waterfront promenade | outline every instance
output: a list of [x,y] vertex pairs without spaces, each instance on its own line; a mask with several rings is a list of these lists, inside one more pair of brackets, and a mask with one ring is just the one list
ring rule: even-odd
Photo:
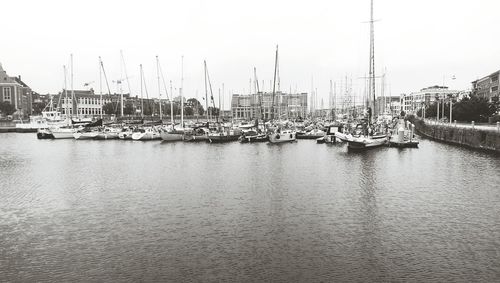
[[500,131],[498,125],[486,125],[484,124],[478,125],[459,123],[447,123],[426,119],[425,120],[413,117],[409,119],[415,124],[417,132],[426,137],[440,141],[454,144],[476,149],[486,150],[494,152],[500,153]]
[[488,131],[496,131],[500,132],[500,125],[496,124],[479,123],[474,123],[474,126],[472,123],[456,122],[449,123],[449,122],[436,121],[435,119],[420,119],[423,120],[426,124],[433,125],[448,126],[460,128],[472,129]]

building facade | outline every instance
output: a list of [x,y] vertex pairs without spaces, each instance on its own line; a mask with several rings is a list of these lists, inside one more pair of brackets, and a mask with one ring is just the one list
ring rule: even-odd
[[274,118],[290,119],[297,118],[304,118],[307,114],[308,104],[307,106],[308,97],[307,93],[288,94],[279,91],[275,93],[273,108],[272,98],[273,94],[266,92],[261,92],[254,94],[247,95],[233,94],[231,102],[231,110],[233,119],[245,120],[249,120],[258,118],[267,120],[272,118],[272,113],[274,110]]
[[375,105],[378,114],[386,113],[391,114],[389,115],[395,116],[399,115],[402,109],[401,104],[401,97],[399,96],[386,96],[382,97],[377,97]]
[[6,72],[0,62],[0,102],[7,102],[14,106],[16,110],[15,114],[22,116],[29,116],[32,112],[32,92],[30,88],[22,81],[20,76],[14,77],[8,76]]
[[491,74],[480,79],[476,80],[472,82],[472,95],[476,95],[476,96],[488,99],[490,102],[499,100],[499,80],[500,70]]
[[401,110],[408,114],[415,114],[422,108],[426,105],[433,103],[439,100],[443,100],[447,99],[451,97],[459,97],[462,92],[455,90],[451,90],[445,86],[436,86],[438,85],[424,88],[419,91],[408,94],[401,94]]

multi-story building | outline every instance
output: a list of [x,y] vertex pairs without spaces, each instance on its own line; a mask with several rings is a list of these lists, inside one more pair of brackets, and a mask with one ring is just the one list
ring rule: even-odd
[[273,93],[265,93],[261,92],[254,94],[247,95],[233,94],[231,104],[232,117],[235,119],[244,119],[246,120],[258,118],[265,119],[271,119],[273,111],[275,119],[276,118],[280,117],[285,119],[292,118],[306,117],[307,111],[307,93],[288,94],[279,91],[275,93],[274,104],[274,108],[272,102]]
[[22,81],[20,76],[16,77],[9,77],[0,62],[0,102],[8,102],[14,106],[16,110],[15,114],[22,116],[26,116],[32,114],[32,92],[30,88]]
[[381,114],[385,112],[385,113],[389,113],[390,115],[395,116],[399,115],[401,111],[401,97],[399,96],[386,96],[382,97],[378,97],[377,96],[375,105],[377,112],[377,113]]
[[490,101],[498,101],[500,93],[499,90],[499,80],[500,70],[491,74],[480,79],[476,80],[472,82],[472,95],[476,95],[479,97],[485,98]]
[[[96,95],[92,89],[90,90],[62,90],[59,94],[52,96],[52,102],[55,108],[59,108],[62,114],[71,116],[75,115],[82,116],[95,116],[99,115],[104,114],[102,109],[104,105],[113,101],[118,101],[120,97],[116,95],[108,96],[110,95],[102,95],[102,101],[101,99],[101,95]],[[129,95],[128,94],[123,96],[125,97]]]
[[401,94],[401,108],[408,114],[416,114],[418,110],[424,106],[434,102],[438,100],[444,100],[449,98],[451,96],[458,97],[462,91],[452,90],[445,86],[436,86],[438,85],[424,88],[419,91],[408,94]]

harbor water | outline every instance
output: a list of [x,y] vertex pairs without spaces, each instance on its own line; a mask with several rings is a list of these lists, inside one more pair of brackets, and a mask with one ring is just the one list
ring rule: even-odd
[[232,143],[226,144],[119,141],[37,140],[35,134],[6,133],[0,135],[0,281],[15,282],[341,282],[349,281],[458,282],[491,282],[500,280],[500,156],[422,139],[419,149],[379,148],[364,152],[348,152],[345,145],[319,145],[309,140],[277,145]]

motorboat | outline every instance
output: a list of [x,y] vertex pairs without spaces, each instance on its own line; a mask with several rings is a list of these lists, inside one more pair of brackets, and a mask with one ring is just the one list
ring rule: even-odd
[[141,128],[136,131],[132,134],[132,140],[136,141],[140,141],[157,140],[161,139],[160,133],[153,127],[147,127],[145,128]]
[[269,142],[272,143],[278,143],[291,142],[296,141],[296,135],[295,131],[288,129],[283,130],[279,129],[274,133],[269,134]]

